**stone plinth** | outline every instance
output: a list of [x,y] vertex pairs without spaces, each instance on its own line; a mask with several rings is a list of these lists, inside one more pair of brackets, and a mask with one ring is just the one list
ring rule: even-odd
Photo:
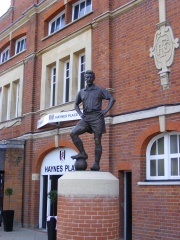
[[73,172],[69,172],[60,178],[58,182],[58,199],[57,234],[57,240],[105,240],[119,240],[119,183],[118,179],[108,172],[77,171]]

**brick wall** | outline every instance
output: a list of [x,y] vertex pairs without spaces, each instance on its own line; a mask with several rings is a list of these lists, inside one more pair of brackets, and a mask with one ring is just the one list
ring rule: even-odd
[[5,167],[5,176],[4,174],[5,179],[4,186],[4,190],[7,188],[12,188],[13,190],[13,194],[10,198],[10,207],[9,205],[9,201],[8,197],[4,194],[3,210],[13,210],[15,211],[14,220],[15,222],[20,223],[22,219],[22,211],[23,191],[24,185],[23,187],[24,181],[24,149],[12,148],[8,148],[7,150],[6,148]]
[[[162,105],[178,105],[180,101],[180,74],[179,70],[180,58],[180,48],[175,50],[175,59],[170,71],[170,89],[163,90],[160,83],[159,71],[155,66],[154,59],[149,57],[149,48],[153,46],[155,33],[158,29],[156,25],[159,21],[158,0],[145,0],[126,11],[110,18],[104,18],[92,27],[92,67],[96,75],[96,83],[105,87],[111,87],[115,90],[113,94],[116,99],[116,103],[108,114],[114,116],[156,107]],[[107,132],[102,138],[103,152],[101,163],[101,170],[106,171],[110,170],[115,176],[119,176],[121,197],[119,202],[123,205],[123,171],[131,169],[133,182],[132,188],[133,196],[133,239],[137,240],[161,239],[178,239],[179,232],[178,227],[178,206],[179,188],[175,186],[167,187],[137,186],[137,182],[142,181],[146,178],[146,148],[151,138],[160,133],[158,117],[112,125],[107,125]],[[5,71],[16,64],[24,60],[24,78],[23,111],[22,123],[8,128],[0,129],[0,140],[19,137],[26,135],[57,129],[53,125],[37,130],[36,124],[40,117],[40,100],[42,55],[32,55],[74,32],[95,21],[99,15],[122,6],[131,2],[126,0],[120,1],[104,1],[99,5],[99,1],[93,0],[93,12],[48,38],[47,35],[48,21],[54,13],[63,9],[63,1],[58,0],[51,6],[39,13],[32,16],[27,23],[23,24],[19,29],[14,29],[11,33],[12,45],[14,40],[26,33],[27,37],[27,50],[0,66],[0,72]],[[46,154],[55,148],[54,136],[39,138],[27,136],[26,147],[24,194],[24,202],[27,203],[24,209],[24,223],[28,226],[38,226],[39,196],[39,189],[40,181],[32,181],[32,173],[40,173],[40,166]],[[15,210],[15,219],[20,222],[22,191],[22,159],[17,163],[18,156],[23,154],[18,150],[10,149],[6,151],[5,180],[5,188],[17,181],[14,191],[13,199],[17,197],[12,205]],[[12,4],[15,8],[14,12],[9,13],[6,17],[0,20],[0,32],[4,30],[11,22],[23,17],[22,12],[34,4],[38,4],[41,1],[30,1],[14,0]],[[166,0],[167,11],[166,15],[168,23],[172,27],[175,37],[179,37],[180,30],[179,21],[180,1]],[[89,156],[88,163],[88,171],[94,160],[94,141],[92,135],[84,134],[82,138]],[[166,115],[166,125],[167,131],[180,131],[179,126],[180,118],[179,114]],[[73,148],[69,133],[59,134],[59,146]],[[2,38],[0,42],[0,51],[6,47],[10,39],[10,35]],[[121,204],[120,211],[120,236],[123,237],[123,208]],[[75,1],[69,1],[66,7],[68,11],[67,22],[70,22],[71,6]],[[61,124],[60,128],[73,127],[76,122]],[[6,199],[4,204],[6,208]]]
[[62,230],[58,231],[57,240],[66,240],[70,239],[79,240],[119,240],[118,228],[119,222],[117,221],[117,217],[119,206],[119,202],[118,198],[108,197],[94,197],[94,198],[66,196],[64,197],[62,196],[58,198],[58,221],[57,228]]
[[148,240],[153,238],[167,240],[171,239],[178,240],[180,235],[179,224],[180,219],[178,211],[179,200],[180,194],[179,190],[179,186],[152,186],[146,187],[138,186],[140,187],[134,186],[134,193],[135,191],[133,202],[133,214],[136,219],[133,224],[133,239],[142,239]]

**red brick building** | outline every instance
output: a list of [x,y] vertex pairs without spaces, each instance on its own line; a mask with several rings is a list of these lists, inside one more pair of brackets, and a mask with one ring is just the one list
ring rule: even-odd
[[[84,87],[83,75],[85,70],[92,68],[96,75],[96,84],[103,86],[111,92],[117,101],[106,117],[106,127],[107,133],[102,136],[103,153],[101,161],[101,171],[109,171],[119,179],[120,195],[120,239],[147,240],[154,239],[173,240],[180,239],[179,221],[180,187],[180,76],[179,68],[180,62],[179,38],[180,34],[179,16],[180,12],[180,1],[162,0],[106,0],[102,1],[96,0],[11,0],[11,7],[0,19],[0,178],[0,210],[7,208],[7,199],[2,190],[12,186],[14,193],[12,197],[11,206],[15,211],[15,221],[27,227],[33,227],[46,228],[46,216],[51,214],[50,205],[47,193],[52,189],[57,188],[57,179],[67,171],[74,171],[73,163],[70,157],[73,152],[77,151],[72,143],[69,134],[78,119],[74,111],[74,100],[79,89]],[[93,162],[93,136],[85,133],[82,137],[89,156],[88,161],[88,171]]]

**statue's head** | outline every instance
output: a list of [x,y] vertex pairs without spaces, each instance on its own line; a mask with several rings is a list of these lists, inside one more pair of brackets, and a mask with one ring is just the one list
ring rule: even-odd
[[84,75],[85,79],[86,77],[86,75],[92,75],[93,79],[95,79],[95,73],[91,70],[87,70]]
[[95,79],[95,75],[93,71],[91,70],[87,70],[84,75],[86,83],[88,87],[92,86]]

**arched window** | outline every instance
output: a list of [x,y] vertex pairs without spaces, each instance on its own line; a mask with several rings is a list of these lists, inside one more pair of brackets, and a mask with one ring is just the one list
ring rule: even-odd
[[153,138],[148,145],[146,155],[146,174],[147,180],[169,180],[180,179],[180,133],[174,132],[170,132],[172,133],[167,133],[159,135]]

